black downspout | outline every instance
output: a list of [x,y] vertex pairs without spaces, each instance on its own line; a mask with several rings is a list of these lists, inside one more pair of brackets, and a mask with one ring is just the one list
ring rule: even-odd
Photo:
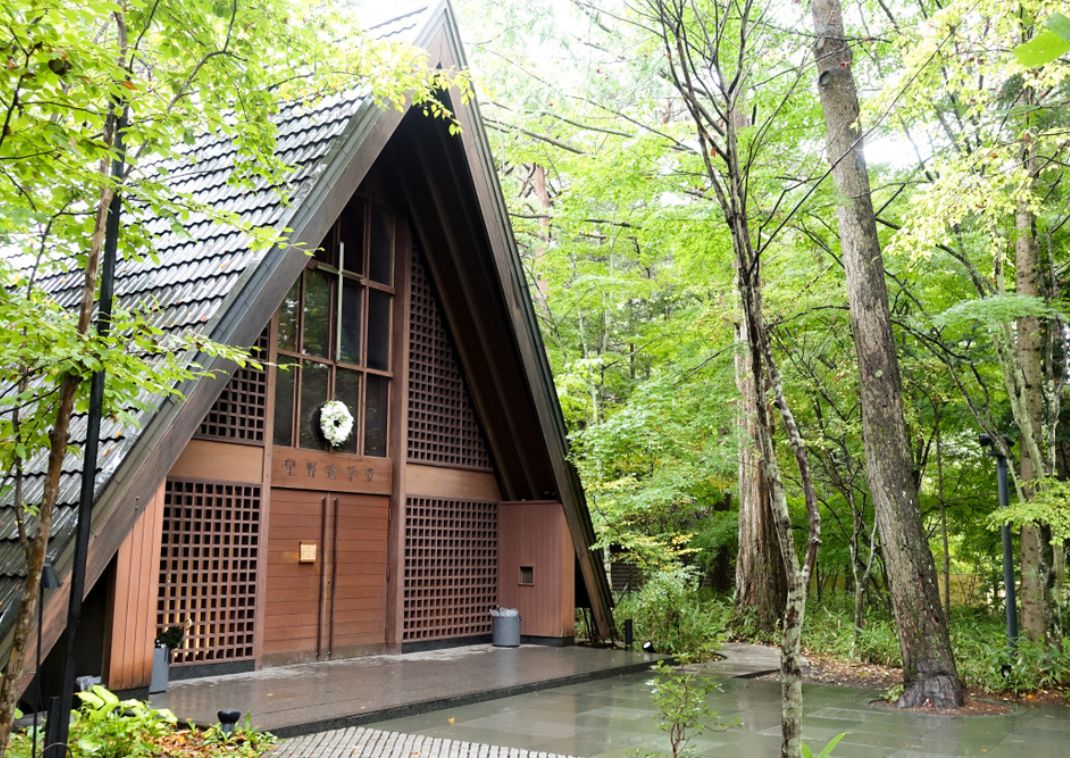
[[[91,384],[74,556],[66,628],[67,636],[59,698],[51,698],[43,758],[65,758],[74,691],[78,628],[83,602],[89,536],[94,499],[105,376],[104,370],[93,373]],[[99,335],[104,336],[110,332],[118,241],[120,229],[121,194],[117,188],[109,206],[104,240],[100,290],[96,328]],[[118,183],[125,169],[125,148],[123,144],[123,133],[128,123],[125,108],[117,119],[111,175]]]

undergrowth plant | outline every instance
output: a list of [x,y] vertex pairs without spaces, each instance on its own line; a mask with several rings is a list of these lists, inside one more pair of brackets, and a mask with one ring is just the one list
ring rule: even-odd
[[[230,755],[253,757],[264,755],[274,744],[276,740],[271,734],[254,730],[248,721],[227,736],[218,725],[202,730],[190,726],[184,728],[170,710],[153,708],[146,702],[134,699],[122,700],[102,685],[95,685],[88,690],[77,693],[81,703],[72,716],[67,753],[72,758],[147,758],[151,756],[183,755],[204,757]],[[43,726],[35,736],[31,729],[15,733],[4,755],[10,758],[28,758],[33,753],[42,754],[44,731]],[[37,743],[35,751],[32,743],[36,737]]]
[[641,589],[622,598],[614,614],[618,620],[633,618],[637,640],[651,640],[657,652],[671,654],[686,654],[697,660],[708,657],[723,640],[729,611],[714,599],[704,599],[698,588],[698,571],[694,568],[677,564],[660,569],[648,576]]

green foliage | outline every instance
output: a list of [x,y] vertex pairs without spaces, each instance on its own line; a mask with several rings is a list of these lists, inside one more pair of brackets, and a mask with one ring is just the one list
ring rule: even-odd
[[[1016,651],[1012,653],[1006,641],[1006,629],[1001,611],[960,606],[952,609],[950,630],[960,676],[968,687],[995,694],[1002,693],[1022,694],[1039,690],[1070,690],[1070,639],[1063,638],[1050,642],[1035,643],[1023,638],[1019,639]],[[893,622],[886,613],[874,611],[869,612],[861,636],[860,645],[852,656],[853,622],[848,604],[832,602],[810,608],[804,635],[804,649],[836,658],[894,667],[901,665]]]
[[[253,758],[267,752],[276,742],[272,735],[252,729],[247,718],[244,726],[236,729],[232,735],[224,735],[218,724],[204,731],[181,728],[173,713],[166,709],[155,709],[140,700],[121,700],[103,686],[95,685],[89,690],[77,693],[81,703],[72,716],[68,753],[73,758],[133,758],[166,755],[187,754],[204,756],[237,755]],[[28,758],[32,750],[32,728],[15,735],[5,755],[15,758]],[[41,754],[44,731],[41,727],[36,753]]]
[[94,685],[90,690],[77,693],[82,704],[72,722],[69,742],[74,743],[83,754],[108,758],[122,758],[126,756],[148,756],[154,753],[153,742],[175,727],[178,719],[167,709],[156,710],[139,700],[121,700],[101,685]]
[[843,597],[820,604],[812,603],[808,610],[803,642],[806,649],[843,659],[855,659],[865,663],[889,666],[899,666],[900,656],[894,623],[888,614],[875,610],[869,613],[855,643],[855,632],[851,609],[847,598]]
[[669,664],[662,661],[654,665],[655,677],[651,698],[660,715],[659,728],[668,735],[673,758],[698,755],[689,749],[689,741],[701,733],[717,720],[717,714],[707,702],[708,696],[720,688],[715,680],[689,671],[686,667]]
[[827,758],[831,755],[838,744],[846,737],[847,733],[845,732],[837,735],[828,741],[816,754],[804,743],[801,748],[802,754],[805,758]]
[[1030,500],[1023,501],[1019,500],[1004,508],[999,508],[990,514],[987,521],[990,529],[996,530],[1006,523],[1017,529],[1029,524],[1042,524],[1050,527],[1053,541],[1058,542],[1070,539],[1070,481],[1048,478],[1035,483],[1036,491]]
[[702,599],[698,590],[697,571],[694,567],[675,565],[663,568],[647,576],[641,589],[624,597],[618,605],[615,614],[617,620],[634,619],[636,639],[652,641],[658,653],[687,654],[699,659],[712,653],[723,639],[729,610],[714,600]]
[[1007,642],[1005,626],[1001,617],[983,612],[963,610],[961,619],[955,619],[951,626],[953,642],[961,675],[970,686],[992,693],[1026,693],[1038,690],[1070,690],[1070,639],[1064,638],[1050,642],[1033,642],[1024,638],[1019,638],[1016,650],[1012,653]]
[[1053,62],[1070,51],[1070,19],[1059,13],[1054,13],[1046,22],[1047,28],[1028,41],[1019,45],[1014,49],[1014,53],[1019,63],[1027,67],[1039,67]]

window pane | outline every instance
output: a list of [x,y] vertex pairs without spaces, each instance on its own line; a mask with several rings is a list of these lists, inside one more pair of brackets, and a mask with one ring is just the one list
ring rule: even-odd
[[327,399],[327,393],[329,369],[326,365],[304,360],[301,371],[300,414],[300,447],[321,449],[327,446],[319,427],[320,420],[319,415],[320,407]]
[[273,440],[276,445],[292,446],[293,442],[293,396],[297,366],[291,366],[284,370],[281,365],[276,371],[276,379]]
[[369,278],[374,281],[386,284],[392,284],[393,224],[392,217],[386,212],[372,205],[371,212],[370,258]]
[[330,328],[330,295],[331,283],[328,275],[309,271],[306,276],[303,322],[303,350],[304,354],[326,357],[330,357],[328,353]]
[[345,278],[343,282],[341,333],[341,342],[339,348],[339,361],[355,364],[360,364],[361,327],[362,323],[362,288],[359,283]]
[[335,388],[334,399],[343,402],[354,417],[354,429],[349,439],[338,449],[352,453],[356,453],[357,429],[356,420],[358,416],[357,411],[360,406],[360,386],[361,376],[359,372],[342,369],[337,369],[335,377]]
[[390,314],[392,298],[389,294],[375,290],[369,290],[368,337],[367,365],[372,368],[382,370],[389,370],[390,346]]
[[286,296],[280,308],[279,314],[278,347],[285,350],[297,351],[298,317],[300,306],[300,299],[301,277],[297,281]]
[[335,235],[332,230],[313,253],[313,257],[317,260],[332,266],[336,265],[337,256],[336,251],[337,240]]
[[344,253],[343,268],[354,273],[363,274],[364,233],[364,214],[365,206],[361,201],[353,200],[347,207],[340,222],[341,232],[341,241],[344,246]]
[[388,416],[389,378],[368,374],[366,380],[364,454],[368,456],[386,457],[387,453],[387,422]]

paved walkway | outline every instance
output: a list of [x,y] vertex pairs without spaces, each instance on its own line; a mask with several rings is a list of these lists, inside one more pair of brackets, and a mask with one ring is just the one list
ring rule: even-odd
[[[668,738],[658,727],[659,717],[651,702],[652,675],[645,672],[572,685],[484,703],[451,708],[374,724],[375,729],[592,758],[633,758],[637,755],[668,755]],[[1066,758],[1070,753],[1070,708],[1060,706],[1016,707],[1009,715],[953,717],[900,711],[875,701],[879,693],[871,690],[808,684],[805,688],[804,740],[816,752],[831,738],[844,731],[847,735],[833,753],[834,758],[946,758],[950,756],[977,758]],[[714,675],[723,690],[710,696],[709,703],[728,727],[721,732],[711,729],[695,738],[690,747],[694,754],[706,758],[773,758],[779,755],[780,727],[779,683],[775,681]]]
[[365,728],[349,728],[296,738],[283,743],[279,749],[271,754],[276,758],[569,758],[573,757],[506,747],[487,745],[419,735],[405,734]]
[[150,697],[153,706],[169,708],[181,719],[203,724],[215,723],[219,709],[235,709],[249,715],[254,725],[285,737],[351,726],[443,707],[483,701],[647,668],[656,658],[639,653],[574,646],[560,647],[525,645],[518,648],[495,648],[489,645],[474,645],[429,652],[372,656],[264,669],[260,671],[174,682],[166,693]]

